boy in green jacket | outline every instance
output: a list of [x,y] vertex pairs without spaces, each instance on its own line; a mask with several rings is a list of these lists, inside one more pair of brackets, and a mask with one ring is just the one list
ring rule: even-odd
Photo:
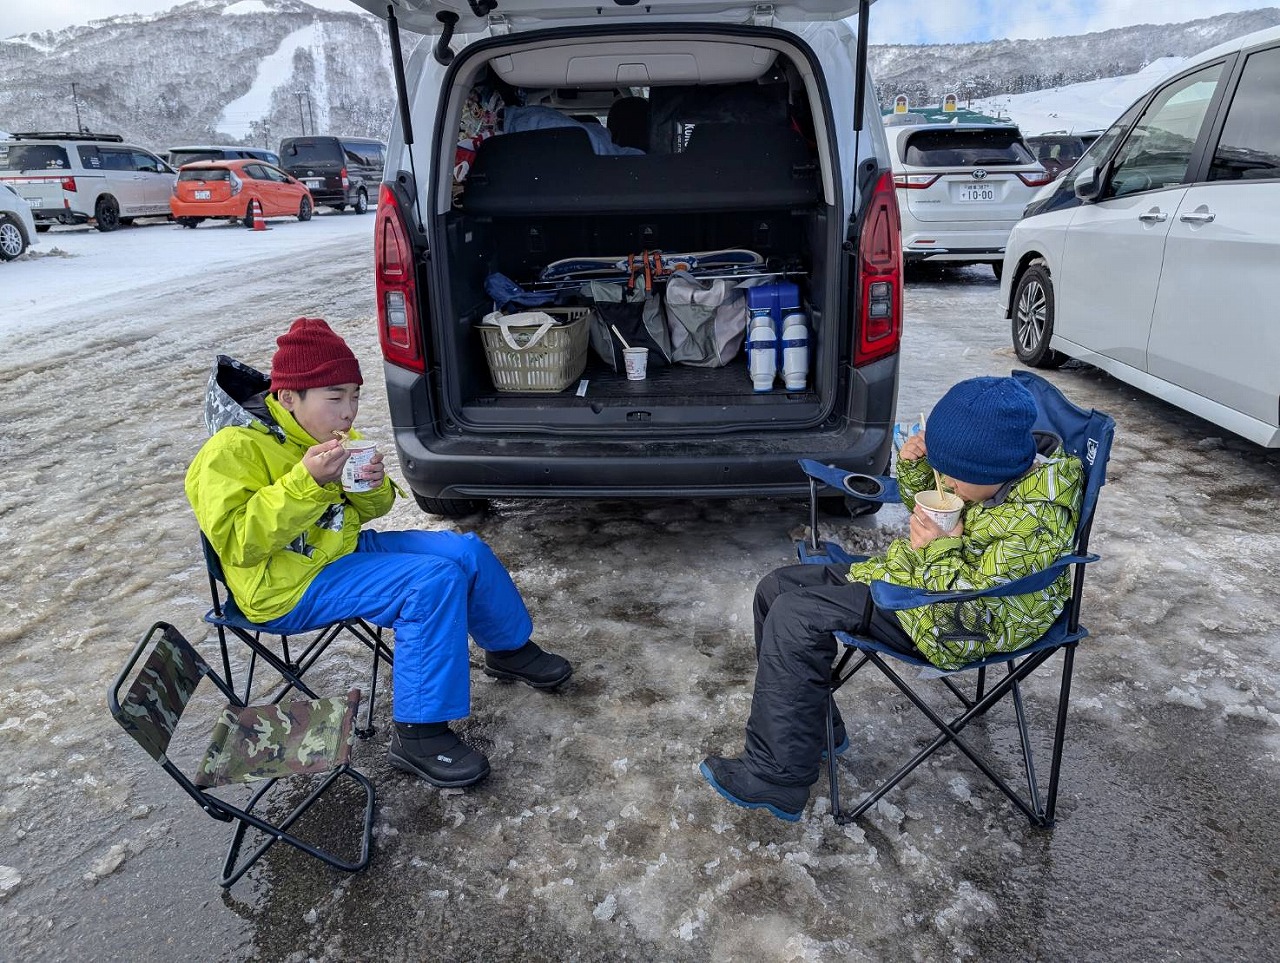
[[[957,383],[936,405],[924,430],[909,438],[899,453],[897,476],[902,503],[911,511],[909,537],[893,540],[884,555],[846,566],[798,565],[777,570],[760,581],[754,602],[758,670],[743,752],[739,758],[708,757],[700,767],[704,777],[728,800],[747,808],[763,808],[782,819],[798,820],[820,768],[825,728],[826,689],[837,647],[833,632],[839,630],[865,635],[905,654],[948,669],[1029,644],[1051,626],[1070,597],[1070,574],[1065,572],[1043,591],[1018,596],[939,604],[898,612],[879,612],[872,602],[869,583],[878,580],[929,590],[983,589],[1041,571],[1072,547],[1083,491],[1083,467],[1052,434],[1032,432],[1037,410],[1031,394],[1013,378],[982,377]],[[914,503],[916,494],[935,485],[935,469],[965,504],[956,528],[945,532]],[[837,753],[849,747],[842,722],[836,717]]]
[[186,492],[201,529],[221,561],[228,587],[244,615],[276,634],[304,633],[341,620],[358,618],[395,630],[391,764],[444,788],[472,785],[490,772],[486,756],[462,742],[447,724],[470,714],[468,634],[485,650],[485,673],[549,690],[563,684],[573,672],[565,658],[541,650],[529,637],[533,626],[520,594],[502,564],[479,537],[448,532],[361,530],[365,523],[389,512],[396,494],[378,453],[360,473],[370,491],[345,491],[341,481],[349,453],[339,438],[360,438],[352,429],[358,410],[362,378],[355,354],[322,319],[299,318],[277,342],[270,379],[229,358],[220,358],[206,399],[206,421],[212,434],[187,470]]

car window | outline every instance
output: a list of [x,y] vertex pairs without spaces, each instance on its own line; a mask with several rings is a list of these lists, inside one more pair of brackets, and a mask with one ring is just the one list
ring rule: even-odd
[[143,172],[158,173],[163,170],[161,163],[157,158],[143,152],[134,151],[133,154],[133,162],[136,170]]
[[376,164],[376,153],[374,145],[343,141],[342,146],[346,162],[353,165],[364,166],[372,166]]
[[247,164],[242,169],[245,174],[251,179],[263,181],[269,181],[271,179],[267,172],[261,165],[255,164]]
[[67,170],[70,166],[66,150],[61,146],[49,144],[29,144],[17,143],[9,145],[6,153],[0,155],[0,169],[9,170]]
[[1280,47],[1251,55],[1246,62],[1239,84],[1228,111],[1226,121],[1212,160],[1208,180],[1224,180],[1280,178],[1280,115],[1275,111],[1280,100]]
[[204,160],[213,160],[222,159],[223,152],[219,151],[183,151],[183,152],[170,152],[170,163],[177,166]]
[[265,176],[266,179],[276,182],[288,182],[288,177],[284,173],[273,167],[265,164],[260,165],[255,165]]
[[1207,110],[1221,78],[1222,64],[1215,64],[1172,83],[1157,93],[1117,152],[1103,197],[1117,197],[1179,184],[1184,180],[1193,150]]
[[229,171],[224,168],[196,168],[179,171],[178,180],[183,181],[225,181],[229,179]]
[[132,151],[122,149],[99,147],[98,154],[102,169],[116,171],[135,171],[134,162]]
[[1035,158],[1022,140],[1016,127],[993,127],[987,129],[965,130],[923,130],[906,135],[903,159],[907,165],[923,167],[1024,165],[1035,162]]
[[297,140],[287,144],[284,149],[285,156],[290,164],[302,164],[322,162],[339,162],[342,157],[341,150],[335,141],[329,140]]

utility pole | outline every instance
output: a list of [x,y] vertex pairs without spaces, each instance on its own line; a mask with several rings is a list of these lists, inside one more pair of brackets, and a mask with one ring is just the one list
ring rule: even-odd
[[85,130],[81,122],[80,111],[79,111],[77,86],[75,82],[71,82],[71,86],[73,95],[73,105],[75,110],[77,131],[81,133]]
[[312,102],[309,93],[306,95],[307,103],[307,112],[311,127],[311,131],[313,135],[316,133],[316,129],[314,119],[312,112]]
[[302,135],[305,136],[307,132],[306,129],[305,117],[303,113],[302,104],[302,95],[300,92],[296,94],[298,104],[300,124],[302,131]]

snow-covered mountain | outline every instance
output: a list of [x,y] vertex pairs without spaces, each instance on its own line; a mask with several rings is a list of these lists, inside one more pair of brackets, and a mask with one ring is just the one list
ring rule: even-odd
[[281,138],[316,131],[385,137],[392,114],[394,94],[386,26],[353,6],[350,13],[321,10],[299,0],[194,0],[159,14],[120,16],[72,27],[0,40],[0,127],[9,130],[76,130],[78,105],[80,124],[93,131],[120,133],[130,140],[161,150],[181,143],[250,143],[275,147]]
[[[300,0],[191,0],[160,14],[119,16],[61,30],[0,39],[0,128],[7,130],[74,130],[78,119],[89,130],[120,133],[128,139],[160,150],[180,143],[241,142],[275,147],[281,138],[311,131],[386,136],[393,112],[394,96],[386,28],[353,5],[349,13],[317,9]],[[1161,57],[1183,58],[1230,38],[1280,22],[1280,8],[1226,14],[1178,25],[1144,25],[1073,37],[950,45],[871,47],[871,66],[884,104],[903,92],[916,104],[936,104],[948,91],[972,98],[998,98],[992,104],[1010,114],[1031,91],[1135,74]],[[1023,126],[1027,131],[1101,125],[1107,120],[1069,120],[1048,116],[1058,111],[1051,99],[1036,108],[1045,116]],[[892,4],[873,10],[873,40],[876,16],[890,16]],[[1111,84],[1107,96],[1123,98],[1126,90]]]

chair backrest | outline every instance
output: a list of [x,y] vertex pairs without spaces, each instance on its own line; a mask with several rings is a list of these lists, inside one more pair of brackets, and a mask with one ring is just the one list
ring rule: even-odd
[[[171,740],[187,704],[204,676],[213,676],[211,669],[181,634],[170,623],[156,622],[135,648],[131,658],[116,679],[109,693],[109,705],[112,716],[156,761],[163,761]],[[156,643],[121,701],[120,692],[137,662],[154,637]]]
[[200,536],[201,548],[208,573],[211,578],[225,587],[226,583],[225,574],[219,558],[212,545],[201,530]]
[[1080,408],[1066,398],[1060,390],[1038,375],[1022,370],[1014,370],[1011,375],[1031,392],[1036,401],[1038,412],[1035,428],[1052,432],[1060,437],[1066,451],[1080,459],[1085,472],[1085,486],[1076,536],[1076,552],[1085,553],[1100,490],[1104,483],[1115,427],[1114,419],[1104,413]]

